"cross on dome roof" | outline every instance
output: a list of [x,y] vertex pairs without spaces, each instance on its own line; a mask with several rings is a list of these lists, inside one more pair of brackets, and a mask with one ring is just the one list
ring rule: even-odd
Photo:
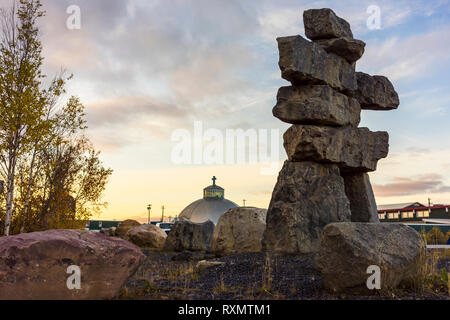
[[223,199],[224,197],[224,189],[216,184],[216,181],[217,179],[214,175],[212,178],[213,184],[205,188],[204,189],[203,193],[204,197],[204,199]]

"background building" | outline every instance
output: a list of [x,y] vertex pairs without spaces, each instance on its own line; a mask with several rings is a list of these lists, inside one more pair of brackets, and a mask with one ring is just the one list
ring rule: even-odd
[[430,221],[429,223],[445,223],[447,219],[450,224],[450,215],[449,211],[450,205],[437,205],[427,206],[418,202],[404,203],[384,205],[378,205],[378,214],[381,222],[407,222],[411,223],[415,222],[420,223],[426,222],[430,220],[434,220],[434,222]]
[[183,209],[179,215],[179,218],[184,218],[188,219],[193,222],[198,223],[206,222],[207,220],[211,220],[215,224],[217,224],[219,217],[226,211],[231,208],[239,207],[238,205],[231,201],[224,198],[224,189],[216,184],[216,177],[212,177],[213,184],[203,189],[203,198],[196,201],[187,206],[185,209]]

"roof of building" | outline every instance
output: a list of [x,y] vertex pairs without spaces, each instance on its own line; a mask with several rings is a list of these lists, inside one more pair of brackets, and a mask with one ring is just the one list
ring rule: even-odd
[[450,225],[450,219],[424,219],[422,220],[426,223],[443,224]]
[[406,203],[401,204],[383,205],[377,206],[377,209],[378,213],[389,212],[389,213],[396,212],[402,212],[414,210],[419,211],[427,211],[431,210],[444,209],[448,210],[449,207],[450,209],[450,205],[439,205],[425,206],[422,204],[417,202],[415,203],[408,203],[410,204],[405,206]]
[[239,207],[236,203],[226,199],[199,199],[186,207],[179,215],[180,218],[186,218],[195,223],[202,223],[211,220],[216,225],[220,216],[226,211],[231,208]]
[[424,207],[424,205],[418,202],[409,202],[407,203],[388,204],[382,205],[378,205],[377,208],[378,211],[390,210],[399,209],[403,209],[417,207]]

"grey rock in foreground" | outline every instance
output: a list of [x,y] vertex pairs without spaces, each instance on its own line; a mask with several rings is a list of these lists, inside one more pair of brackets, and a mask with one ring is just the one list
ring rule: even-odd
[[[110,299],[116,296],[127,279],[134,274],[138,267],[143,263],[145,256],[138,247],[127,241],[118,238],[110,237],[100,233],[81,230],[50,230],[0,238],[0,300],[62,300],[75,299],[79,300],[88,299]],[[67,273],[68,267],[73,265],[80,267],[81,277],[80,290],[70,290],[67,286],[68,279],[74,272]]]
[[203,223],[195,223],[183,218],[178,221],[175,224],[172,228],[165,242],[164,250],[169,251],[203,251],[207,252],[211,251],[211,242],[214,229],[214,223],[209,220]]
[[261,246],[263,234],[266,228],[266,216],[268,210],[250,207],[240,207],[230,209],[223,214],[221,216],[214,230],[212,242],[212,251],[219,256],[250,252],[257,252],[261,251]]
[[312,9],[304,11],[303,15],[303,19],[305,30],[305,34],[308,38],[312,40],[334,38],[344,37],[353,38],[353,35],[349,23],[335,14],[334,11],[328,8],[324,8],[322,9]]
[[314,41],[318,44],[328,53],[333,53],[339,56],[344,58],[351,64],[355,62],[361,58],[364,53],[365,47],[366,44],[363,41],[344,37],[340,38],[326,39]]
[[295,87],[291,86],[287,87],[281,87],[278,92],[277,99],[277,104],[273,110],[273,115],[283,121],[288,123],[297,124],[310,124],[334,126],[352,126],[357,127],[360,121],[361,108],[357,100],[348,97],[325,85],[306,85],[308,86]]
[[343,175],[345,186],[346,195],[349,200],[352,215],[351,216],[351,222],[365,222],[378,223],[379,220],[376,203],[369,176],[367,173],[351,173]]
[[337,165],[308,162],[294,162],[286,161],[280,173],[275,187],[267,214],[267,224],[263,239],[263,250],[287,253],[292,254],[318,252],[323,228],[331,222],[350,221],[350,206],[345,194],[344,180],[340,175],[340,171]]
[[155,248],[159,249],[164,247],[167,236],[166,232],[160,228],[154,225],[150,225],[146,224],[147,225],[142,225],[135,227],[131,229],[127,232],[127,238],[133,243],[142,248]]
[[321,273],[325,288],[333,292],[344,292],[358,294],[364,292],[370,292],[367,288],[366,284],[370,274],[366,273],[369,266],[378,266],[381,270],[381,289],[391,289],[396,287],[403,281],[407,281],[416,275],[420,259],[425,247],[424,242],[419,234],[411,228],[402,224],[376,223],[333,223],[325,227],[319,253],[316,258],[316,265]]
[[279,63],[283,78],[289,81],[295,86],[310,84],[326,84],[346,94],[352,94],[357,89],[357,85],[354,67],[347,60],[332,53],[328,53],[317,44],[309,41],[298,35],[298,36],[283,37],[277,38],[280,56]]
[[294,125],[284,133],[284,146],[290,161],[314,161],[326,163],[335,163],[345,172],[367,172],[376,170],[378,160],[387,157],[389,146],[389,137],[387,132],[372,132],[366,128],[360,128],[344,127],[340,128],[305,125]]
[[360,102],[362,109],[373,110],[390,110],[397,109],[400,103],[398,95],[389,79],[383,76],[372,76],[361,72],[357,72],[356,75],[358,87],[354,97]]

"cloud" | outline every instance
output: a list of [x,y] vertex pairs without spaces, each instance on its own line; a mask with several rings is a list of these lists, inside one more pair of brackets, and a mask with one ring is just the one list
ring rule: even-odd
[[126,97],[120,96],[93,102],[87,105],[87,118],[90,136],[97,148],[107,152],[117,152],[123,147],[151,140],[168,140],[174,127],[182,126],[190,111],[186,109],[152,96],[132,96]]
[[427,193],[427,194],[434,193],[450,192],[450,186],[445,185],[443,177],[440,174],[426,174],[410,178],[399,177],[395,177],[391,183],[385,184],[374,184],[373,186],[374,192],[377,197],[387,197],[411,195]]
[[416,34],[403,38],[396,36],[381,40],[368,41],[365,53],[363,57],[358,63],[358,69],[373,74],[382,74],[393,80],[405,79],[409,80],[422,78],[434,69],[436,70],[449,61],[449,57],[446,53],[450,51],[450,42],[442,39],[450,39],[450,29],[449,26],[421,34]]
[[148,118],[169,121],[175,119],[185,118],[188,113],[187,108],[182,108],[177,105],[165,102],[152,96],[132,96],[128,97],[120,96],[116,98],[102,100],[88,104],[87,112],[88,122],[89,126],[97,127],[102,126],[107,126],[119,124],[124,125],[133,125],[133,122],[144,120]]
[[406,151],[411,153],[411,156],[417,156],[418,154],[422,154],[430,152],[431,151],[427,148],[413,147],[410,147],[406,148]]
[[[62,67],[75,74],[75,78],[69,85],[69,93],[77,94],[87,106],[89,132],[95,132],[94,139],[102,140],[101,145],[113,150],[133,140],[137,143],[150,139],[166,139],[171,129],[190,124],[195,119],[224,116],[247,105],[259,92],[247,77],[257,66],[251,48],[251,39],[256,33],[258,25],[257,18],[247,12],[239,1],[200,0],[148,1],[127,1],[119,0],[109,1],[106,7],[99,2],[89,2],[78,0],[44,0],[44,7],[48,16],[42,20],[42,28],[46,73],[54,74]],[[65,25],[67,17],[66,8],[75,4],[81,8],[81,30],[68,30]],[[143,128],[140,135],[136,133],[137,128]],[[120,139],[115,131],[120,131]]]

